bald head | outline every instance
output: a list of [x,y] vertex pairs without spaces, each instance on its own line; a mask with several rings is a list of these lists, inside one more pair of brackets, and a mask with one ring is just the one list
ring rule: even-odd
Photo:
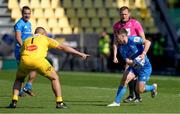
[[35,34],[47,35],[45,34],[47,34],[46,30],[42,27],[37,27],[35,30]]

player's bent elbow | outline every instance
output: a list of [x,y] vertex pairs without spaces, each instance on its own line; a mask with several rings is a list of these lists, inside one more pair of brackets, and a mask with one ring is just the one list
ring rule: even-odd
[[59,44],[56,48],[56,49],[61,50],[63,50],[63,47],[60,45]]
[[151,41],[146,39],[145,42],[146,44],[151,45]]

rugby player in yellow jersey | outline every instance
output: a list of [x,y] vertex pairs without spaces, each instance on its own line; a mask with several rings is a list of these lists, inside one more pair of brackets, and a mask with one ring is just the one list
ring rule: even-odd
[[59,43],[56,41],[46,36],[46,31],[45,29],[41,27],[37,27],[35,31],[35,35],[26,39],[23,44],[22,48],[21,49],[21,57],[20,62],[17,73],[16,72],[16,77],[13,88],[13,94],[12,101],[8,107],[9,108],[16,108],[16,106],[18,99],[19,91],[21,87],[22,83],[29,72],[34,70],[36,71],[47,78],[51,81],[53,91],[56,97],[56,108],[67,108],[67,107],[63,102],[61,90],[61,87],[58,76],[51,64],[45,58],[47,54],[48,48],[54,48],[62,51],[71,53],[77,55],[83,59],[83,60],[87,58],[90,55],[83,53],[79,52],[72,48]]

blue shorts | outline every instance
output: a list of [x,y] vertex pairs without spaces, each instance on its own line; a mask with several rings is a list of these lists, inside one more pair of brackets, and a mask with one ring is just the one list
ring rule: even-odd
[[14,52],[17,64],[19,64],[20,60],[20,47],[16,46]]
[[152,70],[152,69],[151,65],[147,65],[149,66],[143,67],[140,69],[135,69],[132,67],[128,67],[127,71],[128,70],[130,72],[134,73],[136,76],[137,74],[138,80],[139,81],[147,82],[149,80]]

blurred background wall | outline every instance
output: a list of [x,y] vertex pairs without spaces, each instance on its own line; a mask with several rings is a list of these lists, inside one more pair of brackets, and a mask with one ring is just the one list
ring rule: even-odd
[[[124,63],[116,64],[112,63],[112,45],[113,39],[112,28],[113,24],[119,20],[119,16],[118,9],[123,6],[128,6],[131,11],[131,16],[139,21],[142,25],[146,34],[146,38],[151,40],[152,44],[148,55],[152,63],[153,67],[153,74],[169,74],[173,75],[180,74],[180,14],[180,0],[0,0],[0,69],[16,69],[17,67],[13,52],[14,48],[15,40],[14,36],[13,27],[17,20],[21,18],[21,8],[25,5],[29,6],[32,10],[32,13],[30,21],[32,23],[32,27],[33,31],[37,26],[41,26],[45,28],[48,32],[50,37],[54,38],[60,42],[60,43],[64,43],[84,52],[91,54],[91,57],[85,62],[76,57],[72,57],[72,55],[66,54],[62,52],[58,52],[55,50],[50,50],[48,57],[54,66],[56,66],[56,70],[88,71],[99,72],[122,72]],[[102,54],[100,40],[103,37],[102,32],[106,32],[109,37],[109,46],[105,47],[110,49],[108,54],[104,55]]]

